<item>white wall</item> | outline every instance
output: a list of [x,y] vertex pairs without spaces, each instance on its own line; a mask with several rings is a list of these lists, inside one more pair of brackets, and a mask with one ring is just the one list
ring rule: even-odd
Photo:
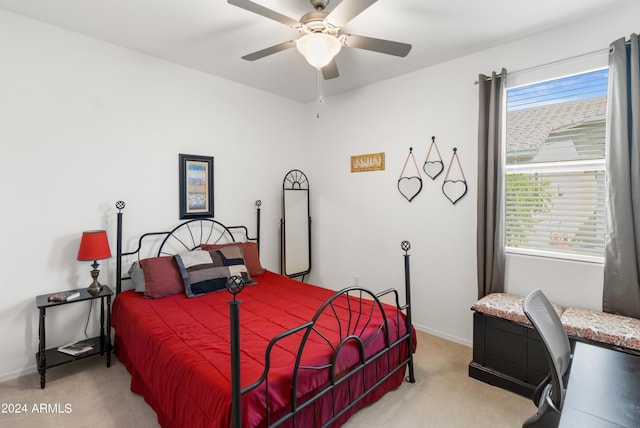
[[[402,284],[402,260],[399,245],[404,238],[412,242],[413,321],[418,327],[463,343],[472,344],[472,314],[469,309],[476,299],[476,274],[477,124],[478,88],[473,83],[479,74],[506,69],[517,71],[606,48],[613,41],[639,30],[637,18],[640,13],[640,4],[606,14],[426,69],[329,99],[320,118],[311,123],[317,137],[313,155],[318,162],[314,163],[311,175],[315,244],[314,271],[309,279],[338,288],[351,284],[354,276],[360,277],[360,283],[378,290]],[[507,292],[523,295],[537,287],[542,288],[557,303],[601,309],[602,283],[602,265],[561,261],[510,255],[507,259]],[[469,193],[454,206],[441,193],[443,175],[434,182],[423,175],[424,189],[410,204],[402,197],[396,187],[409,147],[413,147],[419,168],[424,163],[432,134],[436,137],[446,165],[450,162],[453,147],[457,147],[469,188]],[[349,156],[375,152],[386,152],[386,171],[349,173]]]
[[[127,238],[149,230],[165,230],[178,222],[178,153],[214,156],[215,217],[223,222],[249,225],[255,234],[254,200],[263,199],[263,263],[271,269],[278,270],[278,232],[281,182],[287,170],[305,167],[303,132],[305,120],[299,104],[137,53],[0,11],[0,83],[0,194],[2,199],[0,253],[2,273],[0,308],[0,380],[34,371],[38,332],[38,319],[34,296],[65,289],[85,287],[90,283],[90,263],[75,260],[82,230],[107,228],[115,255],[115,201],[126,200],[124,234]],[[78,303],[47,311],[48,346],[53,346],[81,338],[88,310],[88,303]],[[101,282],[114,285],[115,257],[101,263]]]
[[[476,299],[475,235],[477,108],[477,75],[506,67],[513,71],[607,47],[611,41],[636,30],[639,5],[433,67],[325,100],[320,118],[314,117],[318,106],[295,103],[146,56],[0,11],[0,52],[4,53],[0,70],[0,192],[3,202],[0,223],[5,226],[0,244],[3,277],[0,304],[0,381],[34,370],[38,328],[34,296],[60,289],[82,287],[89,281],[89,263],[75,261],[81,230],[106,228],[114,240],[114,201],[126,200],[125,237],[174,225],[177,220],[177,153],[215,156],[216,217],[224,222],[253,224],[253,200],[263,199],[263,264],[278,271],[278,228],[281,182],[285,173],[296,167],[306,172],[311,184],[314,252],[311,281],[337,289],[352,284],[355,276],[364,285],[377,289],[402,286],[401,240],[411,240],[414,321],[418,327],[464,343],[471,344],[471,305]],[[425,178],[422,193],[409,204],[395,188],[410,146],[421,168],[431,136],[435,135],[447,165],[456,146],[470,187],[468,195],[454,206],[441,194],[441,177],[435,183]],[[509,260],[509,289],[523,293],[542,282],[558,302],[598,306],[601,292],[601,272],[596,269],[542,263],[524,273]],[[51,343],[75,340],[85,324],[87,307],[77,303],[47,315]],[[386,152],[386,171],[352,174],[348,171],[350,155]],[[113,283],[114,258],[102,263],[102,282]],[[534,272],[543,274],[540,280],[533,279]]]

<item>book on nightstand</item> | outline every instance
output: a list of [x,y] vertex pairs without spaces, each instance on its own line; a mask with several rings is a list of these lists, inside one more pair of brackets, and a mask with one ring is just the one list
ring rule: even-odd
[[75,356],[85,353],[92,350],[94,346],[88,345],[86,341],[77,341],[79,342],[74,342],[57,348],[58,351],[64,353]]
[[48,301],[55,302],[63,302],[72,300],[78,298],[80,295],[79,291],[65,291],[67,292],[62,292],[51,295],[48,297]]

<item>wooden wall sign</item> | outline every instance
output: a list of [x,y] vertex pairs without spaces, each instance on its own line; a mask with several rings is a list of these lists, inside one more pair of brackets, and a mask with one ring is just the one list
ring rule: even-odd
[[361,172],[383,170],[385,169],[385,152],[377,153],[351,156],[351,172]]

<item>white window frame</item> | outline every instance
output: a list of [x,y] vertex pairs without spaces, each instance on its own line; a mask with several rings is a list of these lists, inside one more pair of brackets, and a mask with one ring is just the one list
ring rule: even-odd
[[[507,74],[505,91],[519,87],[531,85],[539,82],[563,78],[568,76],[582,74],[601,69],[608,68],[608,52],[603,50],[534,68],[524,71]],[[503,188],[501,194],[503,216],[506,216],[506,179],[508,173],[554,173],[593,170],[606,172],[606,160],[602,159],[564,162],[519,164],[507,165],[506,160],[507,123],[506,118],[507,113],[506,102],[507,98],[505,93],[505,107],[502,113],[504,125],[502,131],[503,148],[502,153],[502,170]],[[548,251],[537,249],[505,246],[505,253],[565,260],[603,264],[605,256],[597,256]],[[504,235],[506,240],[506,222],[503,218]]]

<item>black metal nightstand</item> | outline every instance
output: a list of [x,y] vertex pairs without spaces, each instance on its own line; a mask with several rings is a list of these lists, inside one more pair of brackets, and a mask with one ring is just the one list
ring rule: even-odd
[[[106,353],[106,361],[107,367],[110,367],[111,352],[110,321],[111,300],[113,293],[111,289],[107,286],[103,285],[100,293],[96,295],[90,294],[86,289],[70,290],[68,291],[76,291],[80,293],[79,297],[66,301],[49,301],[49,296],[61,293],[59,292],[36,296],[36,302],[39,309],[39,347],[36,356],[37,365],[40,376],[40,385],[43,390],[45,386],[45,375],[46,369],[98,354],[103,355]],[[87,344],[94,348],[86,352],[75,356],[58,351],[57,348],[46,349],[46,343],[45,320],[47,308],[69,304],[100,298],[100,335],[86,340]],[[105,305],[106,307],[106,320],[105,317]]]

